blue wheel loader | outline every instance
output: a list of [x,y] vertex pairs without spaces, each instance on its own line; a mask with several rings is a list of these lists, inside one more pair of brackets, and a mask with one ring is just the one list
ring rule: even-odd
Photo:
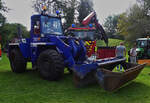
[[[20,35],[18,41],[13,43],[9,43],[8,58],[9,56],[10,65],[13,72],[18,73],[22,73],[26,71],[27,62],[32,62],[32,67],[37,69],[37,70],[42,78],[51,81],[62,79],[64,74],[64,68],[66,67],[73,71],[73,78],[74,82],[77,87],[81,87],[90,83],[95,82],[95,81],[101,85],[101,87],[108,91],[113,91],[119,88],[123,85],[132,80],[136,78],[143,68],[144,68],[145,64],[140,65],[136,64],[126,63],[126,59],[124,58],[119,58],[95,59],[87,58],[86,53],[86,49],[82,40],[74,37],[69,36],[65,36],[64,33],[61,21],[61,18],[58,13],[58,15],[53,15],[42,14],[38,15],[33,15],[31,18],[31,23],[30,38],[24,38]],[[113,69],[120,64],[123,66],[125,71],[120,73],[121,72],[112,72]],[[18,34],[21,34],[19,29],[19,33]]]

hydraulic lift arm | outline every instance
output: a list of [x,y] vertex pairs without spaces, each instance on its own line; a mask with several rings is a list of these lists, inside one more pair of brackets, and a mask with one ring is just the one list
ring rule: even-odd
[[104,40],[104,41],[108,47],[108,38],[103,28],[99,22],[98,21],[97,17],[96,12],[91,12],[82,22],[83,25],[85,26],[89,24],[90,23],[94,23],[96,27],[96,28],[98,31],[102,40]]

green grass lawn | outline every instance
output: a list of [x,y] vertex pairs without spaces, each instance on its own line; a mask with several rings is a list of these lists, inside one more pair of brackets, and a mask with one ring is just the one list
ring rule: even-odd
[[[29,70],[28,72],[21,74],[16,74],[12,72],[10,68],[8,59],[7,59],[6,55],[3,55],[2,61],[0,61],[0,103],[150,103],[150,75],[147,74],[150,72],[150,67],[145,67],[145,68],[142,73],[138,76],[138,78],[125,87],[122,88],[117,91],[112,93],[104,91],[98,84],[96,85],[88,86],[84,88],[75,88],[72,81],[72,75],[70,75],[66,73],[64,77],[65,78],[60,81],[55,82],[51,82],[41,79],[39,76],[37,72]],[[29,65],[28,68],[31,68],[31,65]]]
[[[122,42],[122,40],[114,39],[109,39],[108,47],[109,46],[117,46],[121,43],[119,42]],[[98,42],[97,40],[97,45],[100,46],[105,46],[107,45],[103,42],[105,41],[100,40]]]
[[[109,46],[116,46],[120,45],[120,42],[124,42],[122,40],[114,39],[109,39],[108,47]],[[105,46],[107,45],[103,42],[105,41],[99,40],[97,42],[98,47],[99,46]],[[132,47],[128,45],[130,44],[126,43],[125,42],[125,46],[127,50],[131,49],[128,47]]]
[[[65,78],[61,80],[56,82],[51,82],[41,79],[36,71],[32,71],[31,68],[31,64],[28,64],[28,70],[26,73],[20,74],[16,74],[12,72],[10,68],[8,59],[4,53],[2,59],[0,62],[0,103],[150,103],[150,75],[147,73],[150,73],[150,67],[146,67],[138,77],[137,79],[132,82],[128,85],[122,88],[115,92],[109,93],[111,92],[107,92],[104,90],[97,84],[83,88],[75,88],[75,87],[72,80],[72,75],[71,75],[66,72],[64,77]],[[110,44],[113,46],[118,45],[120,41],[114,40],[112,39]]]

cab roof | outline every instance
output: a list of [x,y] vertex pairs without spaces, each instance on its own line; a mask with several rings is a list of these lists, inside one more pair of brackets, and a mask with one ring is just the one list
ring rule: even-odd
[[51,15],[46,15],[38,14],[34,14],[36,15],[32,15],[31,18],[39,18],[40,16],[44,16],[57,18],[62,18],[56,15],[50,14]]
[[[139,38],[136,40],[148,40],[148,38]],[[149,39],[150,41],[150,38]]]

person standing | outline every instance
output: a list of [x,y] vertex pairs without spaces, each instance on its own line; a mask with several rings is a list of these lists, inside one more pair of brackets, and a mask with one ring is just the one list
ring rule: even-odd
[[[116,54],[116,57],[120,59],[126,56],[126,49],[123,42],[121,42],[119,46],[116,47],[116,52],[115,50]],[[122,66],[120,64],[120,69],[122,72]],[[117,70],[119,70],[119,64],[117,67]]]
[[136,45],[134,45],[132,49],[131,47],[130,54],[130,61],[131,63],[135,63],[136,65],[136,58],[137,54],[136,49]]

